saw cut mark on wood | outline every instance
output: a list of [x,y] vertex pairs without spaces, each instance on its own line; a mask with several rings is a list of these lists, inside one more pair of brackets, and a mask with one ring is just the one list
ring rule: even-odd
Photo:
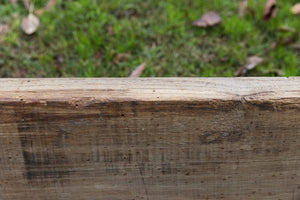
[[167,78],[111,79],[107,78],[95,79],[0,79],[0,198],[4,200],[30,200],[35,199],[56,200],[77,199],[81,200],[92,199],[114,200],[119,199],[147,199],[151,200],[170,199],[226,199],[230,200],[251,199],[297,199],[300,195],[300,180],[299,176],[300,156],[300,78]]

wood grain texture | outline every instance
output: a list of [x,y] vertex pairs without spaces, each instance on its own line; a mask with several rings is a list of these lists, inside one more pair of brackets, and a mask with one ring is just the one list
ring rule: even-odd
[[166,200],[219,199],[238,200],[243,199],[260,200],[300,200],[300,78],[147,78],[145,79],[0,79],[0,200],[140,200]]

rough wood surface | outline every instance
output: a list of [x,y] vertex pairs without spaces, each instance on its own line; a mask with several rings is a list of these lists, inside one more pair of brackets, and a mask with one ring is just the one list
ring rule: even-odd
[[243,199],[261,200],[300,200],[300,78],[156,78],[149,79],[0,79],[0,200],[134,200],[166,200],[218,199],[239,200]]

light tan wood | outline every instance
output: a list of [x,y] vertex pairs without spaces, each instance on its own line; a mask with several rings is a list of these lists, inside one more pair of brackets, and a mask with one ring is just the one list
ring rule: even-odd
[[254,200],[300,200],[300,78],[174,78],[110,79],[0,79],[0,200],[131,200],[135,199],[156,200],[228,199],[233,200],[249,199]]

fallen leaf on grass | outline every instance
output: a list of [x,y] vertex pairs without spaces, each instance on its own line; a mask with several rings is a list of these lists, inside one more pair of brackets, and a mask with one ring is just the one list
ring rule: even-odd
[[263,20],[267,22],[268,21],[276,16],[277,10],[276,0],[267,0],[264,10],[263,15]]
[[205,13],[200,19],[192,22],[192,25],[200,27],[204,27],[213,26],[221,22],[221,18],[219,14],[213,11],[212,11]]
[[23,19],[21,26],[23,31],[28,35],[30,35],[34,33],[37,29],[39,25],[39,20],[36,16],[31,13],[26,17],[24,18]]
[[252,56],[247,59],[247,63],[245,67],[247,70],[250,70],[254,68],[255,66],[263,61],[263,58],[256,56]]
[[242,17],[240,18],[244,17],[245,14],[247,9],[248,4],[248,0],[243,0],[239,2],[239,17]]
[[129,77],[131,78],[135,78],[140,77],[145,68],[146,64],[146,62],[145,62],[140,65],[133,71],[132,72]]
[[300,14],[300,3],[295,4],[291,9],[291,12],[294,14]]
[[263,58],[256,56],[252,56],[247,59],[246,65],[240,68],[235,72],[235,76],[240,76],[245,75],[248,71],[253,69],[259,64],[262,62],[263,62]]

